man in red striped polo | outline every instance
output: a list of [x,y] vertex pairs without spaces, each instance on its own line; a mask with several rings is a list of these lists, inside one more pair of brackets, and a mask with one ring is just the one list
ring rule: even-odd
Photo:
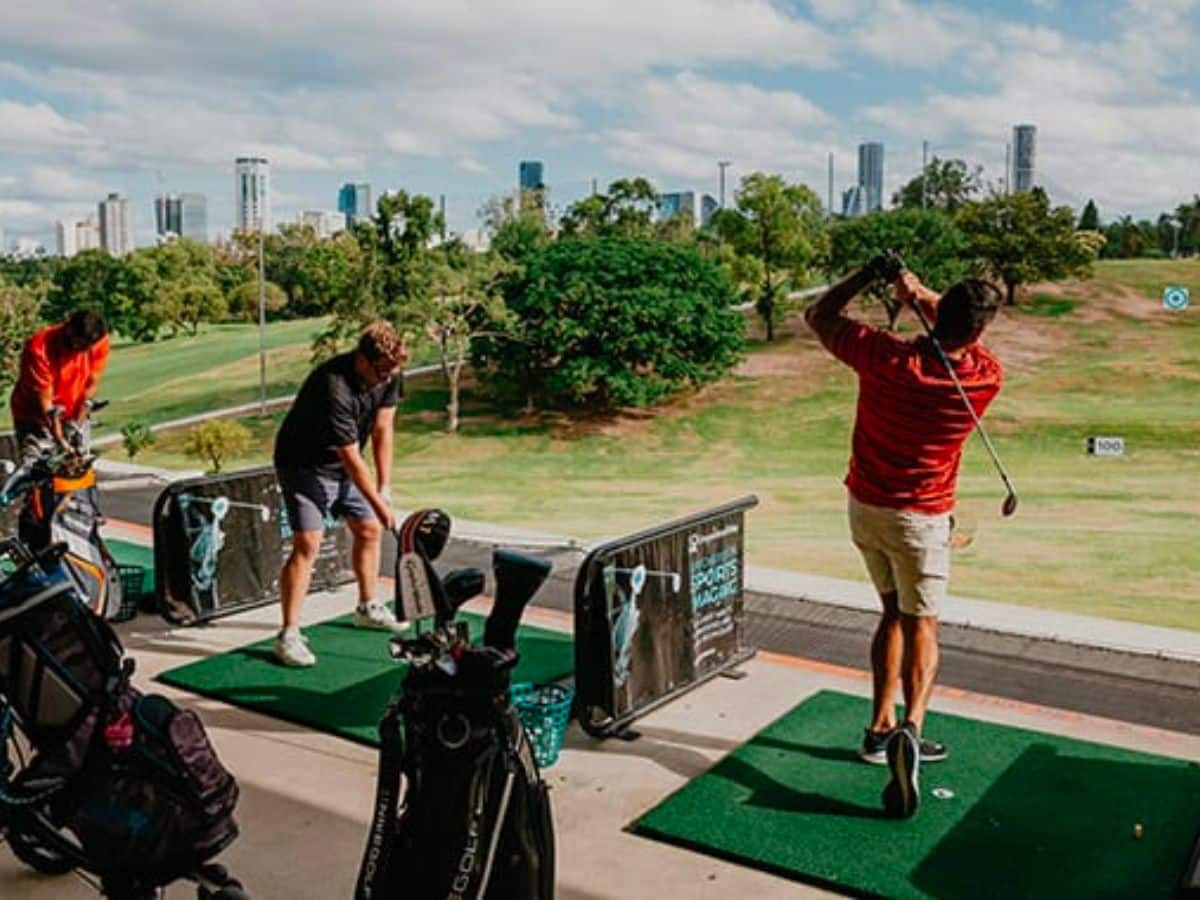
[[[874,713],[859,754],[867,762],[890,765],[892,777],[882,797],[889,815],[910,817],[919,805],[919,764],[947,758],[947,748],[920,735],[938,667],[938,611],[946,592],[949,573],[950,517],[963,445],[973,429],[972,419],[928,336],[909,340],[845,316],[847,304],[885,271],[878,259],[829,288],[805,313],[805,319],[829,352],[857,372],[859,388],[847,484],[850,532],[882,601],[882,613],[871,647]],[[978,340],[1004,300],[1000,290],[986,281],[965,278],[940,296],[924,286],[912,272],[903,271],[893,283],[897,300],[906,305],[920,304],[978,416],[982,415],[1000,388],[1004,372],[998,360]],[[895,712],[896,692],[902,684],[906,718],[898,725]]]

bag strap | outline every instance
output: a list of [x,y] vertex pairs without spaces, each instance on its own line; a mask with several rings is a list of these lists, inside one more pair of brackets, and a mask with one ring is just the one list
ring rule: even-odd
[[405,746],[401,726],[400,697],[392,701],[378,727],[381,743],[379,773],[373,817],[354,895],[355,900],[381,900],[391,884],[390,871],[392,867],[400,785],[405,753]]

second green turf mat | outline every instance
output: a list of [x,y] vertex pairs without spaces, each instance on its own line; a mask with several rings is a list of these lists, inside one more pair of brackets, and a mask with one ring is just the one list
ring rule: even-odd
[[[871,711],[865,699],[824,691],[806,700],[634,823],[636,832],[779,874],[853,894],[903,898],[1013,897],[1018,898],[1173,898],[1200,824],[1200,766],[1194,763],[952,716],[931,714],[925,728],[931,738],[946,742],[952,754],[948,761],[921,767],[921,809],[912,821],[883,819],[879,795],[888,778],[887,768],[862,764],[855,750]],[[939,800],[931,793],[939,787],[953,795]]]
[[[349,615],[302,629],[319,663],[308,669],[288,668],[276,663],[272,654],[273,638],[163,672],[158,681],[372,746],[378,746],[377,724],[403,679],[405,667],[390,660],[387,649],[388,634],[354,628]],[[522,627],[518,634],[517,648],[521,658],[513,677],[514,682],[550,683],[572,673],[574,664],[572,635],[534,627]],[[473,638],[479,638],[483,620],[476,615],[461,616],[471,624]]]

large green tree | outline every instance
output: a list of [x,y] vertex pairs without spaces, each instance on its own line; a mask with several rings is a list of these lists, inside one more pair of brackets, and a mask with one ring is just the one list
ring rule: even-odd
[[14,284],[0,274],[0,395],[5,396],[17,377],[21,353],[25,342],[41,325],[41,309],[48,287],[45,283],[26,286]]
[[1007,304],[1014,305],[1016,290],[1020,285],[1036,281],[1061,279],[1069,276],[1088,277],[1104,237],[1095,232],[1077,230],[1074,211],[1066,206],[1052,208],[1046,195],[1041,189],[994,196],[982,201],[967,203],[957,213],[956,220],[967,239],[971,254],[987,272],[1005,284]]
[[563,237],[650,237],[654,231],[654,222],[660,197],[651,183],[643,176],[629,179],[620,179],[610,184],[606,193],[590,195],[569,206],[559,223]]
[[922,172],[904,185],[893,195],[893,205],[908,209],[933,209],[951,213],[980,193],[982,186],[982,167],[977,166],[973,169],[962,159],[942,159],[935,155]]
[[493,197],[480,209],[479,216],[491,238],[490,250],[506,261],[521,264],[549,243],[551,236],[540,192],[523,190],[518,197],[511,196]]
[[[940,293],[968,273],[966,238],[950,216],[936,210],[898,209],[840,221],[829,227],[822,266],[827,277],[833,281],[885,249],[893,249],[901,255],[910,269],[927,285]],[[892,328],[902,308],[894,299],[890,288],[875,285],[868,295],[885,306]]]
[[474,358],[479,375],[490,384],[532,404],[605,409],[652,404],[675,391],[719,378],[739,359],[743,345],[743,319],[731,306],[735,295],[722,267],[701,257],[695,248],[646,239],[601,238],[553,242],[530,260],[520,280],[509,287],[507,305],[513,319],[513,340],[478,342]]
[[427,303],[434,294],[441,252],[432,245],[434,237],[441,232],[443,220],[430,197],[399,190],[382,194],[378,200],[375,214],[370,221],[356,223],[352,236],[359,246],[348,272],[354,276],[334,298],[331,306],[332,322],[318,337],[313,351],[316,356],[328,355],[359,332],[366,323],[380,317],[402,328],[414,320],[413,308]]
[[780,176],[756,172],[743,179],[737,194],[736,208],[718,213],[712,225],[732,254],[724,257],[731,261],[728,269],[744,296],[751,298],[764,324],[766,340],[773,341],[775,328],[787,311],[783,302],[790,291],[802,285],[818,261],[823,214],[819,197],[808,186],[788,183]]
[[1093,199],[1089,199],[1081,213],[1078,228],[1081,230],[1100,231],[1099,211]]

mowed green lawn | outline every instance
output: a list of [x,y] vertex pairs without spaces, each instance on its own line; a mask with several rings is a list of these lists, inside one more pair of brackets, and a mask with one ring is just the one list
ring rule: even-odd
[[[1169,626],[1200,629],[1200,603],[1194,574],[1200,569],[1196,532],[1200,522],[1200,301],[1181,314],[1161,309],[1161,283],[1181,283],[1200,295],[1200,263],[1101,263],[1094,284],[1036,287],[1038,293],[1068,296],[1070,309],[1056,315],[1020,310],[1002,315],[987,338],[1009,369],[1005,387],[986,419],[1022,501],[1015,518],[999,517],[1003,489],[977,437],[965,449],[958,516],[976,534],[973,544],[955,556],[952,591],[963,595]],[[843,486],[856,389],[852,374],[826,356],[800,322],[794,322],[774,346],[756,343],[740,373],[673,406],[600,421],[560,417],[502,418],[475,394],[467,393],[462,431],[452,437],[441,432],[445,394],[435,379],[414,383],[400,415],[394,482],[401,505],[436,504],[458,516],[589,538],[622,533],[751,492],[762,500],[750,519],[748,551],[751,563],[863,579],[861,562],[846,535]],[[1121,459],[1095,459],[1084,454],[1088,435],[1124,436],[1128,453]],[[181,437],[168,437],[147,458],[153,462],[195,466],[178,454]],[[257,448],[235,465],[260,462],[268,455],[274,421],[256,424]]]
[[[119,342],[113,349],[101,386],[100,396],[113,402],[99,417],[99,433],[117,430],[128,421],[140,420],[155,424],[218,408],[249,402],[259,398],[259,337],[257,325],[247,324],[202,325],[201,333],[148,343]],[[314,336],[326,325],[322,319],[269,323],[266,332],[268,398],[295,391],[308,370]],[[9,424],[8,404],[4,403],[1,423]]]

